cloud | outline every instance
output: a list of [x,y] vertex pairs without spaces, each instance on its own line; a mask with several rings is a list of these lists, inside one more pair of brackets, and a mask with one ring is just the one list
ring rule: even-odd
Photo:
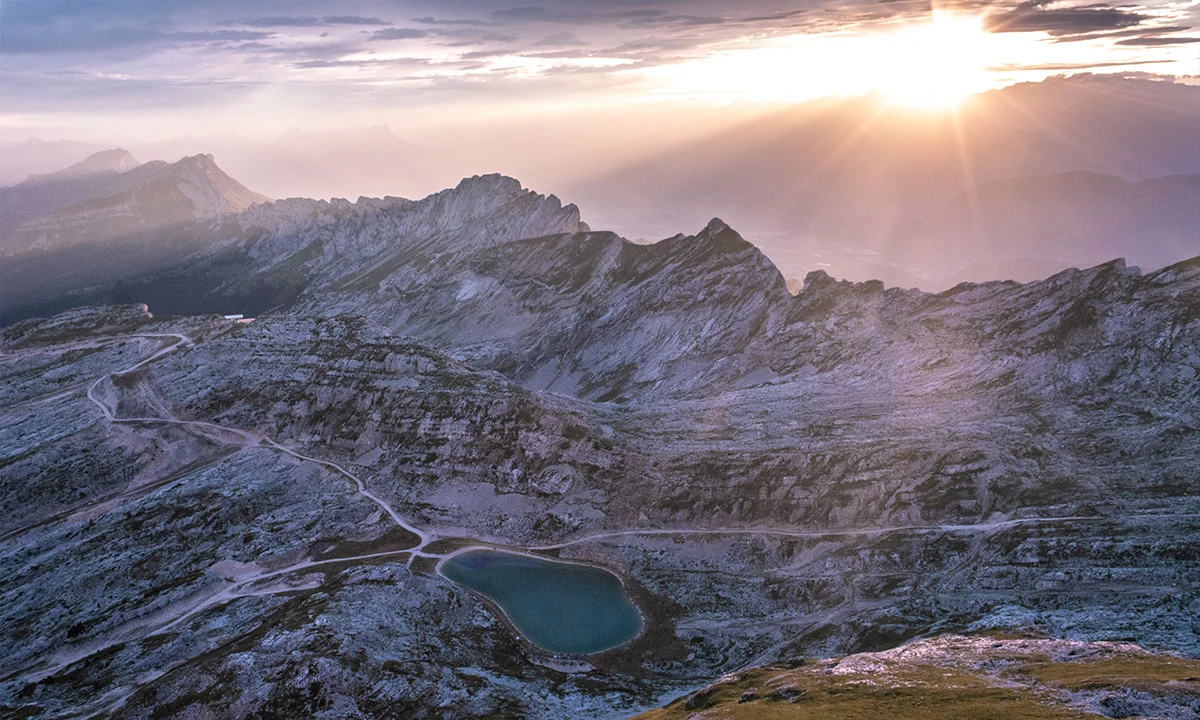
[[168,32],[151,28],[139,27],[107,27],[95,28],[88,32],[64,31],[58,28],[20,28],[6,22],[0,25],[0,46],[5,54],[50,53],[62,52],[80,54],[106,50],[144,48],[146,52],[152,52],[160,47],[197,43],[238,42],[261,40],[272,37],[273,33],[261,31],[217,30]]
[[868,5],[872,0],[811,0],[802,3],[810,7],[794,7],[799,3],[776,0],[752,0],[740,2],[714,2],[710,0],[668,0],[664,2],[641,2],[625,0],[583,0],[575,2],[558,2],[547,6],[537,5],[510,7],[491,11],[488,16],[496,24],[551,23],[574,25],[645,28],[737,27],[741,26],[786,24],[790,20],[823,6],[836,11],[838,4],[848,8]]
[[476,60],[507,56],[516,54],[517,51],[510,49],[498,49],[496,50],[484,50],[467,52],[462,54],[461,58],[465,60]]
[[270,16],[243,18],[225,21],[221,24],[229,26],[236,25],[256,27],[318,27],[334,25],[373,26],[387,26],[391,24],[377,17],[367,17],[354,15],[322,16],[321,17],[307,16]]
[[1130,46],[1161,46],[1194,43],[1200,42],[1200,37],[1142,37],[1140,38],[1132,38],[1118,41],[1116,44]]
[[617,13],[618,16],[633,19],[639,19],[664,15],[665,11],[658,9],[645,8],[643,9],[630,10]]
[[1171,25],[1173,26],[1138,26],[1128,29],[1079,35],[1056,37],[1053,42],[1060,43],[1087,41],[1099,39],[1126,38],[1132,37],[1143,38],[1148,38],[1174,34],[1190,30],[1190,26]]
[[379,30],[372,33],[370,39],[373,40],[393,40],[412,39],[426,37],[429,33],[423,30],[410,28],[389,28],[387,29]]
[[365,17],[349,15],[343,16],[327,16],[322,19],[324,23],[335,25],[354,25],[385,26],[391,24],[377,17]]
[[638,20],[631,24],[641,27],[662,27],[666,26],[685,27],[710,26],[719,26],[731,24],[739,24],[743,21],[730,19],[726,17],[689,15],[661,15],[663,16],[647,17]]
[[161,33],[156,39],[172,41],[199,42],[220,42],[260,40],[269,38],[275,35],[269,32],[225,30],[221,31],[175,32]]
[[1030,71],[1040,71],[1061,72],[1102,68],[1169,63],[1173,61],[1164,59],[1144,60],[1079,63],[1061,63],[1027,64],[1014,63],[992,66],[984,69],[995,72]]
[[453,25],[476,26],[485,26],[488,24],[481,20],[473,19],[440,19],[429,16],[413,18],[413,22],[424,24],[437,25]]
[[354,67],[384,66],[393,67],[425,67],[432,64],[429,60],[422,58],[411,58],[406,57],[402,58],[341,60],[337,59],[325,59],[298,61],[292,65],[297,68],[321,68]]
[[1053,0],[1032,0],[1020,4],[1010,11],[989,15],[984,19],[984,29],[992,33],[1015,32],[1045,32],[1053,36],[1076,35],[1133,26],[1147,19],[1147,15],[1119,8],[1103,5],[1092,5],[1061,8],[1047,8]]
[[438,44],[448,47],[473,47],[491,43],[497,43],[510,44],[515,43],[520,39],[518,35],[512,34],[489,32],[480,32],[475,30],[465,31],[439,31],[435,34],[442,41]]
[[552,12],[544,7],[538,6],[524,6],[492,11],[491,16],[499,20],[509,22],[526,22],[531,21],[550,22],[568,20],[572,13]]
[[[487,95],[508,102],[565,92],[585,93],[601,87],[647,92],[646,68],[684,62],[728,49],[753,48],[769,39],[815,32],[869,31],[881,21],[928,19],[933,0],[401,0],[345,0],[335,5],[314,0],[157,0],[133,3],[123,0],[1,0],[0,67],[5,72],[4,103],[12,113],[57,106],[64,115],[76,112],[70,97],[113,98],[112,107],[149,102],[156,87],[162,91],[164,113],[189,105],[219,101],[222,91],[236,97],[270,86],[282,96],[324,107],[328,93],[354,94],[368,104],[373,92],[390,97],[392,85],[438,98]],[[1122,46],[1120,56],[1078,44],[1055,58],[1066,63],[1041,69],[1048,72],[1141,64],[1156,56],[1153,47],[1190,43],[1173,0],[1147,0],[1135,6],[1103,0],[937,0],[938,7],[992,13],[985,22],[992,32],[1043,32],[1054,42],[1105,39],[1098,47]],[[27,72],[18,92],[9,92],[11,74]],[[329,68],[376,68],[379,73],[336,73]],[[422,57],[387,61],[376,57],[396,54]],[[262,85],[219,84],[244,78]],[[95,79],[104,73],[142,79]],[[602,64],[606,60],[623,60],[622,70]],[[196,79],[195,86],[171,81],[178,78]],[[503,56],[525,58],[508,62],[492,61]],[[409,52],[378,52],[388,46]]]
[[243,18],[235,20],[226,21],[223,25],[237,25],[255,27],[311,27],[320,26],[324,24],[320,18],[314,17],[288,16],[268,16],[266,17]]
[[585,46],[591,44],[579,38],[574,32],[562,32],[547,36],[534,43],[534,46]]

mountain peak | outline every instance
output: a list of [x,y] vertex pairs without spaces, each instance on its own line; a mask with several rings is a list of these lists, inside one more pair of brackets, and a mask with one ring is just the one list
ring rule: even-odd
[[215,169],[220,170],[215,161],[213,154],[209,153],[202,153],[190,156],[185,156],[174,164],[181,167],[193,166],[208,169]]
[[699,241],[703,241],[711,248],[720,252],[735,253],[751,249],[757,250],[756,246],[744,238],[735,230],[719,218],[714,217],[707,224],[694,238]]
[[464,177],[454,189],[459,192],[470,192],[474,194],[503,195],[514,195],[520,193],[523,189],[521,183],[516,178],[496,173]]
[[[496,173],[465,177],[453,188],[441,191],[429,197],[439,209],[461,219],[478,218],[492,213],[503,206],[515,203],[531,205],[520,214],[529,218],[544,218],[566,214],[570,217],[563,226],[557,219],[549,224],[564,227],[560,232],[579,232],[579,209],[573,205],[563,206],[560,200],[554,195],[545,196],[524,188],[518,179]],[[538,222],[530,226],[530,230],[542,224]]]
[[721,219],[717,217],[713,217],[706,226],[705,231],[710,234],[714,235],[722,232],[726,230],[731,230],[730,226]]
[[836,284],[837,280],[832,277],[824,270],[818,269],[807,273],[803,281],[803,290],[805,291]]
[[198,219],[243,211],[255,203],[268,202],[268,198],[250,190],[224,172],[217,164],[212,153],[204,153],[185,157],[174,163],[158,169],[157,174],[177,180],[179,191],[194,204],[193,217]]
[[126,150],[116,149],[93,155],[83,162],[35,182],[22,184],[0,198],[0,206],[17,208],[25,214],[12,214],[19,221],[6,239],[8,253],[21,253],[33,247],[57,250],[118,237],[141,235],[183,223],[242,212],[254,204],[268,202],[268,198],[251,191],[222,171],[210,153],[185,157],[174,163],[151,161],[120,173],[118,169],[136,161]]
[[54,173],[31,175],[25,182],[31,184],[38,184],[49,183],[95,176],[119,174],[137,168],[140,164],[129,151],[121,148],[115,148],[97,152],[80,161]]

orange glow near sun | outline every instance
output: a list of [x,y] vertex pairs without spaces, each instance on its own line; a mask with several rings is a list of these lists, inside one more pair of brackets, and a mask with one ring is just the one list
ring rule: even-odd
[[832,95],[857,95],[873,91],[884,93],[893,103],[931,108],[950,107],[966,96],[999,87],[995,73],[989,68],[1007,60],[1038,55],[1037,41],[1027,33],[1002,36],[984,31],[981,17],[936,12],[932,17],[919,22],[889,24],[846,31],[775,38],[753,47],[730,48],[700,59],[652,70],[660,94],[730,101],[757,100],[791,102]]
[[898,103],[929,107],[942,107],[954,104],[966,96],[988,88],[990,80],[986,72],[983,51],[990,37],[982,30],[979,18],[936,15],[931,21],[892,33],[878,36],[870,42],[875,48],[872,59],[877,68],[873,87]]

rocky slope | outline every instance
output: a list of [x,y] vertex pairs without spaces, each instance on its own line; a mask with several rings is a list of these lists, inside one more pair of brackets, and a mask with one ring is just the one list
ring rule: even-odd
[[[222,219],[188,263],[198,282],[175,286],[180,304],[213,301],[280,306],[247,326],[206,315],[170,319],[158,307],[76,311],[3,331],[0,490],[9,513],[0,536],[0,564],[9,580],[0,592],[0,708],[32,717],[97,712],[113,716],[627,717],[736,669],[781,659],[888,648],[918,635],[1034,627],[1050,636],[1092,641],[1126,639],[1195,657],[1200,641],[1200,257],[1147,275],[1116,261],[1034,282],[963,285],[938,295],[835,280],[816,271],[794,297],[771,262],[722,222],[645,247],[583,226],[575,207],[488,175],[422,200],[283,201]],[[598,564],[620,573],[646,616],[647,633],[632,645],[594,658],[555,659],[516,638],[486,606],[432,571],[437,556],[476,541]],[[174,269],[145,279],[143,290],[180,282]]]

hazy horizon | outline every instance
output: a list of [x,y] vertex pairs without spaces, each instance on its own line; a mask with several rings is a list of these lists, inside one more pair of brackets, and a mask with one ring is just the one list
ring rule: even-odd
[[[1113,252],[1158,260],[1178,255],[1178,231],[1159,228],[1151,242],[1085,236],[1097,208],[1114,206],[1114,187],[1057,188],[1059,202],[1043,227],[981,228],[953,207],[999,182],[1090,171],[1132,181],[1200,172],[1200,154],[1190,140],[1200,133],[1200,79],[1194,28],[1200,3],[1157,2],[1137,7],[1056,2],[863,3],[859,0],[757,1],[735,5],[709,0],[513,3],[351,2],[332,12],[312,2],[93,3],[0,1],[0,62],[6,104],[0,116],[0,184],[14,184],[30,173],[54,172],[98,149],[123,147],[143,163],[208,152],[238,182],[270,197],[425,197],[474,174],[501,173],[579,206],[587,222],[637,241],[695,232],[711,217],[722,217],[765,251],[792,278],[819,267],[846,277],[936,287],[960,277],[983,279],[1041,276],[1055,267],[1104,261]],[[1156,223],[1153,207],[1180,202],[1175,195],[1122,204],[1129,214],[1098,230]],[[1034,212],[1023,207],[991,211],[992,224]],[[1037,203],[1028,192],[1004,191],[1009,202]],[[957,270],[934,269],[930,260],[950,258]],[[1012,248],[999,235],[1020,230]],[[30,148],[30,136],[52,144]],[[1041,259],[1016,259],[1027,250]]]

